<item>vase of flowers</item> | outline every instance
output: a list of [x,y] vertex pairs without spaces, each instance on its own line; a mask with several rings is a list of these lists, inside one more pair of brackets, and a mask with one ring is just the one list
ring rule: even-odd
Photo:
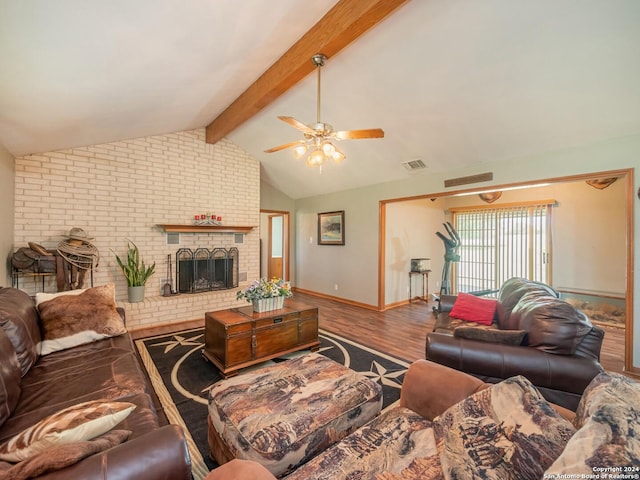
[[254,312],[264,312],[283,308],[284,304],[284,299],[292,296],[291,286],[289,282],[283,280],[278,278],[273,278],[269,280],[265,278],[258,279],[260,280],[255,280],[245,289],[237,292],[237,299],[245,299],[248,303],[252,303]]

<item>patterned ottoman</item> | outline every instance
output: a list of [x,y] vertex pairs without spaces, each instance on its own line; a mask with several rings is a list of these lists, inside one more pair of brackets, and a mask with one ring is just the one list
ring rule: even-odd
[[220,464],[238,458],[257,461],[278,477],[285,475],[366,423],[380,412],[382,401],[382,390],[379,385],[362,375],[319,354],[311,353],[284,362],[220,381],[209,392],[208,440],[212,456]]

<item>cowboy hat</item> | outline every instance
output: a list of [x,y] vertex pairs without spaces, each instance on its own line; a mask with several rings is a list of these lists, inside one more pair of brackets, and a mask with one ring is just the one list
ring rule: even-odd
[[94,239],[93,237],[89,237],[87,233],[81,228],[77,227],[73,227],[67,236],[67,238],[74,240],[79,240],[85,242],[89,242]]

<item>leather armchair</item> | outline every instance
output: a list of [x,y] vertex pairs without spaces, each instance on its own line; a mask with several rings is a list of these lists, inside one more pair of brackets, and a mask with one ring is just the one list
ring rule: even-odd
[[604,331],[597,326],[593,326],[583,313],[576,310],[567,303],[549,294],[550,287],[545,286],[544,291],[539,290],[540,285],[517,279],[523,288],[514,294],[513,281],[506,282],[499,295],[499,303],[493,329],[522,329],[528,333],[521,345],[511,345],[463,338],[455,335],[455,329],[446,327],[451,324],[448,314],[454,303],[455,297],[442,298],[435,329],[426,336],[426,359],[473,375],[488,383],[495,383],[515,375],[523,375],[536,385],[547,400],[575,411],[585,388],[596,375],[604,370],[599,361]]

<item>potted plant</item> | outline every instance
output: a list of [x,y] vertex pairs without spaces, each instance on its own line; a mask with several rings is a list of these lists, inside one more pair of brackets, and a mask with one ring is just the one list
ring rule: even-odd
[[148,278],[155,272],[155,262],[151,265],[147,266],[144,261],[140,257],[139,249],[133,242],[129,240],[126,260],[124,263],[117,254],[115,255],[118,264],[127,280],[129,301],[131,303],[140,302],[144,300],[144,287]]
[[274,277],[270,280],[263,278],[254,281],[244,290],[237,291],[237,299],[246,299],[246,301],[253,304],[253,310],[256,312],[261,312],[279,309],[283,307],[285,298],[292,296],[291,286],[289,282]]

